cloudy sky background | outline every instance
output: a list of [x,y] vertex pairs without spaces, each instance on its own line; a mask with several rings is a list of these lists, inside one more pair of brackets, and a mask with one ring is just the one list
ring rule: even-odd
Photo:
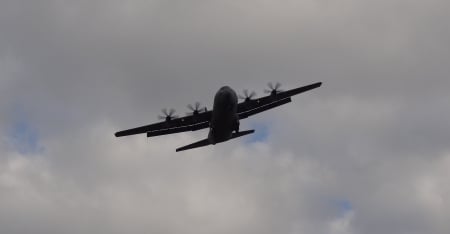
[[[390,0],[368,1],[346,0],[290,0],[190,1],[132,0],[30,1],[0,0],[0,234],[87,233],[296,233],[338,234],[421,233],[450,234],[450,91],[450,27],[450,2],[443,0]],[[143,136],[116,139],[112,136],[115,131],[156,121],[161,107],[174,107],[183,115],[187,104],[199,101],[211,108],[215,90],[226,84],[239,91],[245,88],[257,91],[260,96],[268,81],[280,81],[286,89],[321,81],[325,83],[322,87],[294,98],[294,103],[243,121],[242,128],[256,128],[256,135],[197,150],[175,153],[175,148],[203,138],[208,134],[204,131],[147,139]]]

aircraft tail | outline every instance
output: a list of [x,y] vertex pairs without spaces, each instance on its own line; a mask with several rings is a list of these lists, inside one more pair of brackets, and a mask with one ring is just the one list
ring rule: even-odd
[[176,152],[182,151],[195,148],[202,147],[206,146],[211,144],[208,139],[205,139],[200,141],[181,147],[176,149]]
[[230,139],[236,138],[250,134],[254,133],[256,131],[254,130],[247,130],[245,131],[240,131],[236,133],[233,133],[231,138]]
[[[195,148],[202,147],[206,146],[211,144],[209,140],[207,139],[205,139],[200,141],[181,147],[176,149],[176,152],[178,152]],[[247,131],[242,131],[235,133],[233,133],[230,139],[238,138],[239,137],[250,134],[254,133],[255,130],[245,130]]]

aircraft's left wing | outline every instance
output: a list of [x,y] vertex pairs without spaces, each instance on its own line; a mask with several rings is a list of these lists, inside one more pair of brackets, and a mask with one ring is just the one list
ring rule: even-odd
[[173,119],[168,121],[164,121],[156,123],[135,128],[133,128],[117,132],[115,134],[116,137],[147,133],[147,137],[155,136],[164,135],[183,132],[188,131],[193,131],[198,130],[209,127],[209,122],[211,118],[211,111],[208,111],[197,114]]
[[291,102],[291,97],[298,94],[320,87],[322,83],[318,82],[313,84],[281,92],[267,96],[252,100],[242,102],[238,104],[238,113],[239,119],[243,119],[248,117],[262,112],[285,104]]

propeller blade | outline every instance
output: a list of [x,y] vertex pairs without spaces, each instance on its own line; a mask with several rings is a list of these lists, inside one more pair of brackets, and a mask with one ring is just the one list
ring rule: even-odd
[[244,95],[238,95],[239,99],[245,99],[247,101],[251,100],[256,94],[256,92],[252,91],[253,92],[249,92],[248,89],[244,89],[243,92]]
[[275,85],[274,89],[277,90],[280,88],[281,85],[278,81]]
[[265,93],[269,93],[273,95],[277,94],[281,92],[283,92],[283,91],[279,89],[281,87],[281,83],[277,82],[276,84],[275,82],[275,86],[272,82],[269,82],[268,85],[269,89],[265,89],[264,91]]
[[158,119],[164,120],[168,121],[175,118],[178,118],[178,116],[174,115],[175,111],[175,109],[173,109],[173,108],[168,111],[167,108],[163,108],[161,111],[164,115],[165,116],[161,115],[158,115]]
[[194,105],[191,104],[187,105],[188,109],[192,111],[185,114],[189,115],[193,115],[201,113],[206,111],[206,108],[201,108],[201,103],[196,101]]

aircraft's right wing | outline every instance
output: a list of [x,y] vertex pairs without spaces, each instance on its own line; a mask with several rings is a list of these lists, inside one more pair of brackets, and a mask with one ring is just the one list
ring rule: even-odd
[[309,85],[277,93],[256,99],[242,102],[238,104],[238,113],[239,119],[243,119],[248,117],[265,111],[285,104],[291,102],[291,97],[298,94],[320,87],[322,83],[318,82]]

